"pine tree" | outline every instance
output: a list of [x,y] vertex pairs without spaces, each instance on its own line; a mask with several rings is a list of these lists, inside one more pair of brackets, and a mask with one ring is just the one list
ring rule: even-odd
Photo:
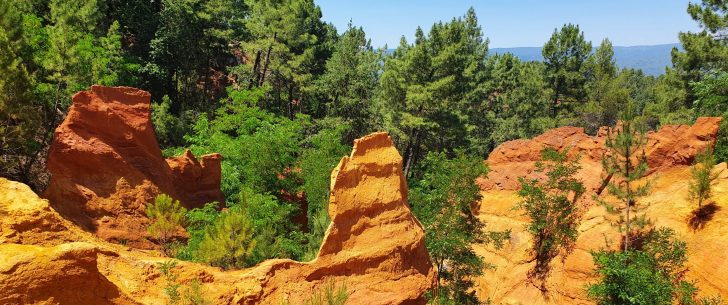
[[586,63],[586,68],[589,76],[585,86],[588,102],[577,109],[581,117],[578,124],[585,127],[586,132],[590,134],[595,134],[600,126],[610,126],[614,125],[619,117],[619,113],[630,98],[630,88],[626,85],[628,73],[623,75],[617,71],[612,44],[608,39],[604,39],[593,55],[589,57]]
[[165,194],[157,195],[153,203],[146,206],[146,214],[152,220],[147,230],[153,238],[157,239],[162,245],[166,253],[169,249],[169,242],[178,229],[184,225],[186,209],[180,205],[180,202]]
[[320,115],[339,117],[351,125],[351,131],[344,141],[347,143],[372,131],[374,126],[372,105],[379,74],[381,56],[374,51],[362,28],[353,27],[350,23],[347,31],[341,35],[336,43],[331,57],[326,63],[326,72],[318,79],[316,84],[322,94],[325,101],[321,106],[325,107]]
[[[38,103],[33,94],[32,89],[33,83],[22,58],[18,55],[19,49],[17,48],[22,42],[20,37],[10,37],[4,27],[0,27],[0,85],[0,176],[6,177],[26,183],[31,184],[30,167],[33,163],[35,155],[39,149],[39,137],[42,137],[43,124],[42,119],[42,104]],[[0,9],[7,4],[0,3]]]
[[620,218],[618,225],[624,236],[624,251],[629,250],[631,239],[631,232],[634,218],[639,226],[644,223],[644,219],[633,215],[637,206],[639,198],[647,195],[649,191],[649,183],[638,184],[637,181],[645,176],[648,166],[644,148],[646,141],[644,130],[638,124],[635,119],[635,111],[633,103],[629,103],[621,116],[621,124],[610,130],[605,143],[606,150],[602,158],[602,164],[606,174],[605,182],[609,193],[617,199],[618,203],[611,204],[603,201],[609,211],[617,213],[624,211],[624,216]]
[[546,76],[552,91],[552,117],[557,119],[560,109],[573,110],[572,104],[583,101],[585,97],[584,85],[587,80],[585,70],[585,63],[592,50],[592,44],[584,39],[584,35],[578,25],[566,24],[559,30],[555,30],[548,42],[543,46],[542,53],[546,67]]
[[714,182],[718,177],[718,173],[713,173],[713,169],[716,164],[713,154],[713,150],[709,148],[699,154],[696,158],[695,163],[691,169],[692,179],[689,185],[689,198],[698,202],[698,209],[702,208],[705,201],[710,199],[712,192],[712,186]]
[[385,59],[384,70],[380,78],[380,89],[377,98],[377,108],[381,113],[382,127],[392,134],[399,149],[403,152],[405,163],[404,170],[406,175],[410,175],[412,168],[430,151],[450,150],[467,147],[481,135],[486,134],[483,130],[485,124],[478,120],[485,115],[483,99],[485,94],[482,86],[485,81],[485,60],[488,50],[488,40],[484,38],[473,9],[470,9],[464,17],[456,18],[446,23],[434,23],[427,36],[421,28],[416,29],[414,44],[409,44],[404,38],[392,56]]
[[245,25],[251,38],[242,42],[242,47],[249,59],[236,69],[242,81],[247,81],[248,88],[266,87],[270,89],[268,96],[263,100],[266,104],[261,106],[277,114],[284,114],[291,118],[297,113],[309,113],[312,108],[317,109],[316,105],[311,97],[315,92],[315,77],[324,73],[326,61],[331,55],[333,43],[336,39],[336,31],[331,24],[323,23],[321,9],[311,0],[258,0],[250,2],[250,17],[246,18]]
[[690,83],[700,81],[706,74],[720,71],[728,72],[728,0],[702,0],[697,3],[690,3],[686,12],[697,22],[702,31],[698,32],[680,32],[679,37],[684,52],[676,48],[672,49],[672,61],[683,81],[682,86],[686,94],[682,100],[688,108],[694,99]]

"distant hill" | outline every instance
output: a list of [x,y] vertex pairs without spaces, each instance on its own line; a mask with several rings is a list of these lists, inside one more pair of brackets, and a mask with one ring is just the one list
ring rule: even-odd
[[[667,44],[643,46],[614,46],[615,59],[618,66],[643,70],[648,75],[659,75],[663,74],[666,66],[671,66],[671,50],[675,47],[681,48],[677,42],[672,44]],[[541,47],[517,47],[515,48],[494,48],[490,49],[491,53],[496,53],[500,54],[507,53],[511,53],[525,61],[542,61]]]

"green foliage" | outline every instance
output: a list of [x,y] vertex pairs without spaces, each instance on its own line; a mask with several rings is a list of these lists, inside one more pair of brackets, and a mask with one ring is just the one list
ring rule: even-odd
[[438,271],[438,278],[433,297],[437,299],[451,299],[460,304],[477,304],[478,300],[472,289],[474,276],[480,275],[488,265],[473,251],[472,244],[494,242],[498,247],[511,232],[485,232],[483,223],[477,219],[472,211],[472,207],[480,199],[479,188],[474,180],[487,173],[487,166],[478,157],[470,157],[460,153],[453,159],[447,159],[444,153],[429,153],[421,164],[421,177],[411,182],[409,201],[415,214],[425,228],[425,240],[428,251]]
[[254,229],[245,210],[238,207],[234,207],[222,212],[212,224],[204,227],[204,231],[196,253],[196,258],[212,265],[224,268],[239,268],[247,266],[252,262],[253,251],[255,250],[257,242],[254,238]]
[[[545,74],[550,88],[552,92],[552,102],[551,109],[553,118],[557,118],[561,110],[573,111],[575,103],[583,101],[586,94],[584,88],[587,79],[585,75],[586,63],[588,57],[592,50],[591,42],[587,42],[578,25],[566,24],[559,30],[555,30],[548,42],[543,46],[542,53],[546,67]],[[596,55],[601,55],[604,53],[600,52]]]
[[171,260],[168,261],[157,263],[157,267],[160,271],[165,279],[165,285],[163,290],[168,299],[168,304],[193,305],[204,305],[211,303],[203,296],[204,288],[200,280],[196,278],[191,280],[189,284],[181,285],[178,280],[178,276],[174,271],[174,269],[177,265],[177,261]]
[[684,86],[683,81],[677,69],[667,69],[665,74],[661,75],[656,81],[653,89],[655,93],[654,102],[644,105],[644,115],[647,119],[647,123],[655,127],[658,125],[692,123],[693,115],[691,111],[686,105],[685,99],[687,94],[686,88]]
[[703,30],[697,33],[685,32],[679,33],[679,38],[684,52],[673,48],[672,57],[673,64],[683,80],[682,87],[686,89],[685,103],[688,108],[694,96],[689,83],[700,81],[704,75],[719,71],[728,72],[728,44],[725,35],[725,31],[728,27],[727,21],[728,3],[724,0],[702,0],[697,3],[690,3],[686,12],[693,18]]
[[188,211],[185,216],[187,225],[186,229],[190,237],[189,238],[185,246],[180,248],[176,253],[176,257],[179,259],[193,261],[200,261],[196,254],[199,252],[201,242],[205,239],[206,228],[213,225],[220,215],[219,208],[219,203],[214,202],[205,204],[202,208],[195,208]]
[[178,143],[180,139],[182,139],[184,135],[184,121],[177,116],[173,115],[170,109],[171,105],[171,101],[169,97],[165,95],[160,103],[152,103],[151,108],[152,112],[151,116],[151,120],[155,129],[156,134],[161,146],[166,147],[170,145]]
[[[428,151],[449,151],[459,148],[469,148],[468,143],[477,143],[487,132],[487,126],[481,121],[485,103],[481,103],[484,96],[482,85],[485,75],[485,61],[488,49],[488,40],[484,38],[474,10],[470,8],[464,17],[456,18],[446,23],[435,23],[426,37],[421,27],[416,30],[414,44],[409,44],[403,39],[393,55],[385,58],[384,69],[380,78],[380,89],[377,98],[377,111],[381,113],[382,126],[392,135],[397,146],[403,154],[405,161],[404,174],[409,177],[412,170]],[[487,148],[481,145],[477,152],[484,155]]]
[[304,242],[302,234],[296,223],[291,223],[291,219],[298,213],[298,209],[290,203],[276,199],[274,196],[255,193],[249,190],[244,190],[239,196],[240,200],[237,204],[240,208],[246,210],[249,216],[250,221],[255,231],[255,238],[258,242],[255,250],[252,254],[252,265],[269,258],[287,258],[300,259],[303,254],[303,248]]
[[301,170],[302,183],[300,189],[305,194],[308,207],[307,213],[308,221],[308,229],[306,251],[303,259],[308,260],[315,258],[330,222],[328,211],[331,173],[342,157],[350,151],[350,147],[341,144],[341,139],[350,127],[335,119],[327,122],[317,122],[323,127],[317,133],[311,136],[303,143],[304,149],[297,164]]
[[304,302],[305,305],[344,305],[348,299],[349,295],[346,284],[345,283],[337,286],[333,280],[327,280],[325,283],[323,288],[313,293],[312,297]]
[[[633,103],[629,103],[623,111],[621,118],[621,125],[609,130],[605,145],[607,149],[602,158],[602,163],[606,174],[605,181],[610,194],[616,198],[619,203],[600,202],[607,207],[609,212],[618,213],[624,212],[624,216],[620,216],[618,223],[619,229],[624,235],[623,245],[625,251],[629,250],[631,239],[632,222],[637,204],[637,199],[647,195],[649,191],[649,182],[638,185],[637,181],[646,175],[648,167],[644,147],[646,142],[644,130],[635,119],[635,108]],[[636,217],[636,224],[640,225],[644,222],[642,218]]]
[[335,45],[331,57],[326,63],[326,70],[318,80],[317,86],[323,95],[326,102],[323,104],[326,116],[341,118],[352,127],[345,142],[351,142],[356,138],[364,135],[373,130],[373,107],[374,91],[378,81],[379,64],[381,60],[380,54],[375,53],[362,28],[355,28],[350,23],[348,29],[339,38]]
[[192,134],[185,136],[191,150],[196,154],[218,152],[225,156],[222,162],[222,189],[228,199],[233,201],[243,188],[248,188],[260,193],[277,193],[281,190],[294,190],[295,178],[293,175],[278,176],[283,173],[289,173],[296,160],[296,156],[300,149],[299,143],[302,135],[302,126],[310,124],[307,117],[299,117],[294,120],[278,116],[254,106],[265,93],[262,89],[236,91],[232,89],[228,91],[229,97],[215,113],[215,117],[211,120],[202,115],[194,125]]
[[718,179],[718,173],[713,173],[713,169],[716,164],[712,149],[708,148],[696,157],[695,163],[691,169],[692,180],[690,181],[689,188],[689,199],[698,202],[698,209],[702,208],[705,201],[710,199],[712,192],[712,186],[715,180]]
[[[9,25],[1,24],[0,31],[0,80],[0,157],[0,175],[6,177],[28,183],[31,179],[28,166],[33,163],[33,157],[41,147],[39,141],[43,134],[40,132],[44,125],[42,113],[43,104],[37,102],[32,91],[33,87],[32,79],[23,60],[19,55],[23,51],[19,47],[23,42],[22,34],[18,31],[13,33]],[[0,6],[0,23],[21,23],[22,18],[21,14],[12,14],[14,9],[10,2],[2,2]]]
[[269,258],[300,258],[303,254],[303,236],[291,221],[296,210],[291,204],[277,200],[274,196],[258,194],[246,188],[237,196],[238,202],[228,202],[229,208],[220,212],[217,211],[217,203],[207,204],[203,208],[190,210],[187,214],[188,230],[190,237],[186,247],[180,250],[177,257],[181,259],[203,262],[226,269],[247,267]]
[[519,194],[523,200],[517,207],[523,208],[530,219],[527,229],[533,236],[532,254],[536,264],[529,274],[530,277],[541,280],[543,289],[550,269],[550,263],[557,255],[570,253],[578,236],[578,226],[580,222],[580,216],[578,212],[577,202],[582,196],[585,191],[583,183],[574,176],[580,168],[578,156],[570,160],[568,150],[559,152],[551,148],[546,148],[541,152],[542,160],[536,163],[536,172],[545,175],[545,179],[532,179],[518,178],[521,185]]
[[177,283],[178,275],[172,270],[177,266],[177,262],[173,260],[157,263],[157,267],[165,278],[165,287],[162,289],[169,300],[169,304],[175,304],[179,302],[181,298],[180,294],[179,289],[181,285]]
[[151,222],[147,229],[151,236],[159,241],[163,246],[167,252],[169,242],[179,228],[185,225],[185,217],[186,209],[180,205],[180,202],[165,194],[161,194],[156,197],[154,203],[146,206],[146,215],[150,218]]
[[597,130],[602,126],[612,126],[616,124],[620,112],[632,99],[630,95],[632,90],[629,86],[630,78],[631,74],[629,70],[618,72],[616,66],[614,58],[614,53],[611,42],[606,38],[596,50],[593,56],[590,56],[585,64],[591,76],[585,84],[587,102],[576,109],[582,119],[577,123],[584,127],[587,133],[596,134]]
[[292,119],[296,113],[319,108],[315,100],[308,101],[314,91],[314,78],[325,70],[326,61],[331,53],[332,43],[335,39],[336,33],[332,26],[323,22],[320,8],[311,0],[283,0],[281,1],[252,1],[248,3],[251,13],[244,24],[251,38],[242,42],[242,50],[252,58],[244,64],[235,69],[241,80],[248,83],[248,88],[269,87],[270,91],[262,101],[267,109],[276,114],[285,114]]
[[722,72],[706,75],[698,82],[691,83],[691,87],[695,95],[696,99],[693,106],[697,116],[722,116],[724,118],[721,122],[714,152],[718,162],[723,162],[728,161],[728,123],[724,117],[728,116],[728,84],[728,72]]
[[621,252],[603,250],[592,253],[597,272],[600,277],[600,281],[589,286],[588,291],[590,297],[600,305],[657,304],[669,305],[674,304],[720,304],[720,300],[715,298],[697,299],[696,294],[697,290],[694,285],[684,280],[687,247],[685,243],[676,239],[674,231],[667,228],[660,228],[649,233],[645,239],[642,249],[632,249]]
[[719,73],[705,75],[700,82],[696,82],[691,84],[692,91],[694,92],[696,98],[693,104],[693,106],[698,116],[719,116],[727,112],[728,112],[728,72],[721,72]]
[[163,0],[158,15],[154,16],[158,23],[153,39],[149,43],[149,60],[143,68],[143,73],[150,76],[153,96],[170,96],[173,102],[172,107],[173,113],[178,114],[190,109],[206,112],[215,109],[215,104],[207,101],[221,97],[225,92],[218,84],[226,82],[221,76],[224,67],[220,63],[232,60],[229,44],[242,38],[242,23],[248,7],[236,0],[217,0],[213,1],[191,0]]
[[474,150],[487,151],[489,146],[495,146],[509,140],[531,137],[539,134],[548,129],[556,126],[555,121],[551,119],[549,111],[550,101],[546,91],[546,81],[544,77],[545,64],[538,62],[522,62],[512,54],[508,53],[502,55],[495,55],[490,57],[487,65],[491,71],[491,76],[488,85],[489,97],[494,105],[489,111],[484,125],[492,124],[492,130],[486,133],[487,129],[483,130],[482,138],[490,140],[484,143],[480,140],[477,145],[481,147]]
[[0,103],[0,120],[3,124],[0,133],[0,149],[3,157],[1,175],[31,184],[37,192],[45,187],[46,180],[44,152],[52,138],[52,132],[70,104],[70,96],[94,83],[116,85],[121,80],[128,80],[135,66],[129,63],[123,55],[118,23],[111,20],[104,22],[101,12],[105,10],[105,3],[94,0],[68,1],[51,0],[39,4],[18,0],[11,0],[0,3],[0,44],[3,80],[0,87],[4,99]]

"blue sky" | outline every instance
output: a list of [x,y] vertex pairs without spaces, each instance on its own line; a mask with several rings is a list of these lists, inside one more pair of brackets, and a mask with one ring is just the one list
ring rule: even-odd
[[346,29],[349,20],[353,20],[354,25],[363,27],[374,46],[379,47],[387,44],[392,48],[397,46],[402,35],[410,41],[418,24],[427,31],[435,21],[447,21],[457,16],[462,16],[470,6],[474,7],[486,37],[490,38],[490,47],[507,47],[542,46],[548,39],[555,28],[569,22],[579,24],[588,39],[597,44],[606,37],[618,46],[646,45],[678,42],[677,34],[681,31],[694,31],[698,29],[697,25],[688,15],[686,11],[689,0],[484,0],[476,1],[454,0],[410,0],[406,1],[390,0],[316,0],[323,13],[323,19],[334,24],[340,32]]

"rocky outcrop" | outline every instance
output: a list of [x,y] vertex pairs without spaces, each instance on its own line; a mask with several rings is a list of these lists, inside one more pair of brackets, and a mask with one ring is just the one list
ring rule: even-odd
[[250,276],[266,278],[259,283],[255,293],[243,296],[238,304],[301,304],[328,280],[345,283],[351,293],[347,304],[425,304],[424,293],[434,285],[435,272],[424,244],[424,232],[422,226],[411,213],[407,201],[407,186],[402,170],[402,160],[387,133],[375,133],[355,141],[351,156],[343,158],[332,174],[329,213],[332,222],[326,233],[318,257],[309,264],[283,260],[264,263],[251,272]]
[[59,216],[50,206],[48,201],[39,199],[28,186],[21,183],[13,182],[0,178],[0,244],[10,243],[30,245],[56,245],[66,242],[77,241],[84,235],[82,231],[76,227],[70,222]]
[[91,305],[100,304],[139,304],[120,293],[117,287],[102,275],[97,266],[98,248],[88,243],[75,242],[51,247],[11,244],[0,244],[0,286],[3,292],[0,296],[0,304],[87,304]]
[[[586,285],[596,280],[590,251],[617,247],[620,234],[610,223],[614,216],[608,214],[604,207],[591,200],[603,179],[600,159],[604,149],[605,131],[594,137],[584,134],[580,128],[562,127],[547,132],[531,140],[518,140],[505,143],[492,152],[487,161],[492,171],[479,181],[483,198],[480,204],[478,217],[494,230],[512,230],[511,238],[504,248],[497,250],[483,246],[477,246],[475,251],[496,267],[486,271],[477,281],[477,292],[483,299],[490,298],[494,304],[592,304],[585,292]],[[640,200],[646,215],[657,226],[666,226],[674,229],[679,238],[687,242],[689,260],[687,278],[696,282],[703,295],[721,295],[725,300],[728,296],[728,266],[721,262],[728,260],[728,241],[723,237],[728,235],[728,172],[725,164],[717,165],[714,170],[721,173],[713,193],[714,204],[709,217],[697,225],[692,215],[698,205],[687,198],[691,164],[698,152],[715,143],[720,118],[700,118],[694,125],[664,126],[660,130],[648,134],[645,151],[650,169],[648,178],[652,184],[650,195]],[[531,237],[525,229],[528,220],[521,211],[512,209],[520,200],[515,191],[519,186],[517,180],[519,176],[534,177],[534,162],[539,159],[539,151],[545,146],[561,149],[570,147],[572,152],[581,154],[582,170],[576,175],[582,179],[589,190],[581,202],[583,217],[574,251],[569,256],[556,258],[553,262],[553,269],[546,283],[548,291],[544,293],[527,279],[527,272],[532,266],[529,255]],[[604,192],[600,195],[604,200],[609,195]]]
[[150,94],[135,88],[92,86],[91,90],[80,92],[73,96],[73,103],[66,118],[56,130],[48,158],[48,168],[52,176],[44,197],[49,199],[53,207],[60,213],[82,227],[107,240],[124,241],[136,246],[149,246],[144,241],[146,223],[144,208],[157,194],[166,193],[179,200],[187,207],[198,207],[207,202],[222,201],[223,196],[220,190],[220,168],[221,156],[217,154],[202,156],[198,161],[189,151],[179,157],[165,160],[162,156],[150,119]]
[[[582,169],[578,176],[583,180],[588,188],[596,188],[601,185],[603,177],[600,175],[602,171],[601,158],[605,151],[605,142],[607,134],[607,127],[602,127],[596,136],[588,136],[582,128],[566,126],[550,130],[532,139],[522,139],[505,142],[497,147],[489,156],[486,162],[490,169],[488,176],[479,180],[479,184],[483,190],[515,190],[519,188],[518,177],[533,175],[535,164],[540,158],[540,153],[543,148],[550,147],[558,150],[569,149],[573,155],[580,155],[580,162]],[[703,117],[698,119],[694,125],[666,125],[657,130],[646,134],[645,154],[648,161],[650,173],[678,166],[691,164],[697,154],[708,147],[714,145],[721,119],[720,117]]]
[[[343,158],[332,174],[329,213],[332,220],[317,258],[308,263],[282,259],[269,260],[247,270],[227,271],[195,263],[179,262],[173,272],[178,275],[178,282],[184,285],[195,279],[201,280],[203,296],[212,304],[303,304],[330,282],[346,286],[349,296],[347,304],[425,304],[424,295],[434,284],[435,272],[425,247],[423,228],[411,213],[407,201],[407,186],[402,170],[402,159],[386,133],[376,133],[356,141],[351,156]],[[167,301],[164,292],[166,282],[156,265],[167,260],[156,251],[140,250],[106,242],[75,228],[72,223],[63,221],[45,200],[38,198],[27,186],[0,178],[0,215],[13,215],[14,221],[1,223],[0,260],[0,304],[163,304]],[[58,221],[58,227],[35,224],[53,223]],[[55,241],[37,242],[47,238]],[[24,223],[29,225],[19,226],[14,223]]]

